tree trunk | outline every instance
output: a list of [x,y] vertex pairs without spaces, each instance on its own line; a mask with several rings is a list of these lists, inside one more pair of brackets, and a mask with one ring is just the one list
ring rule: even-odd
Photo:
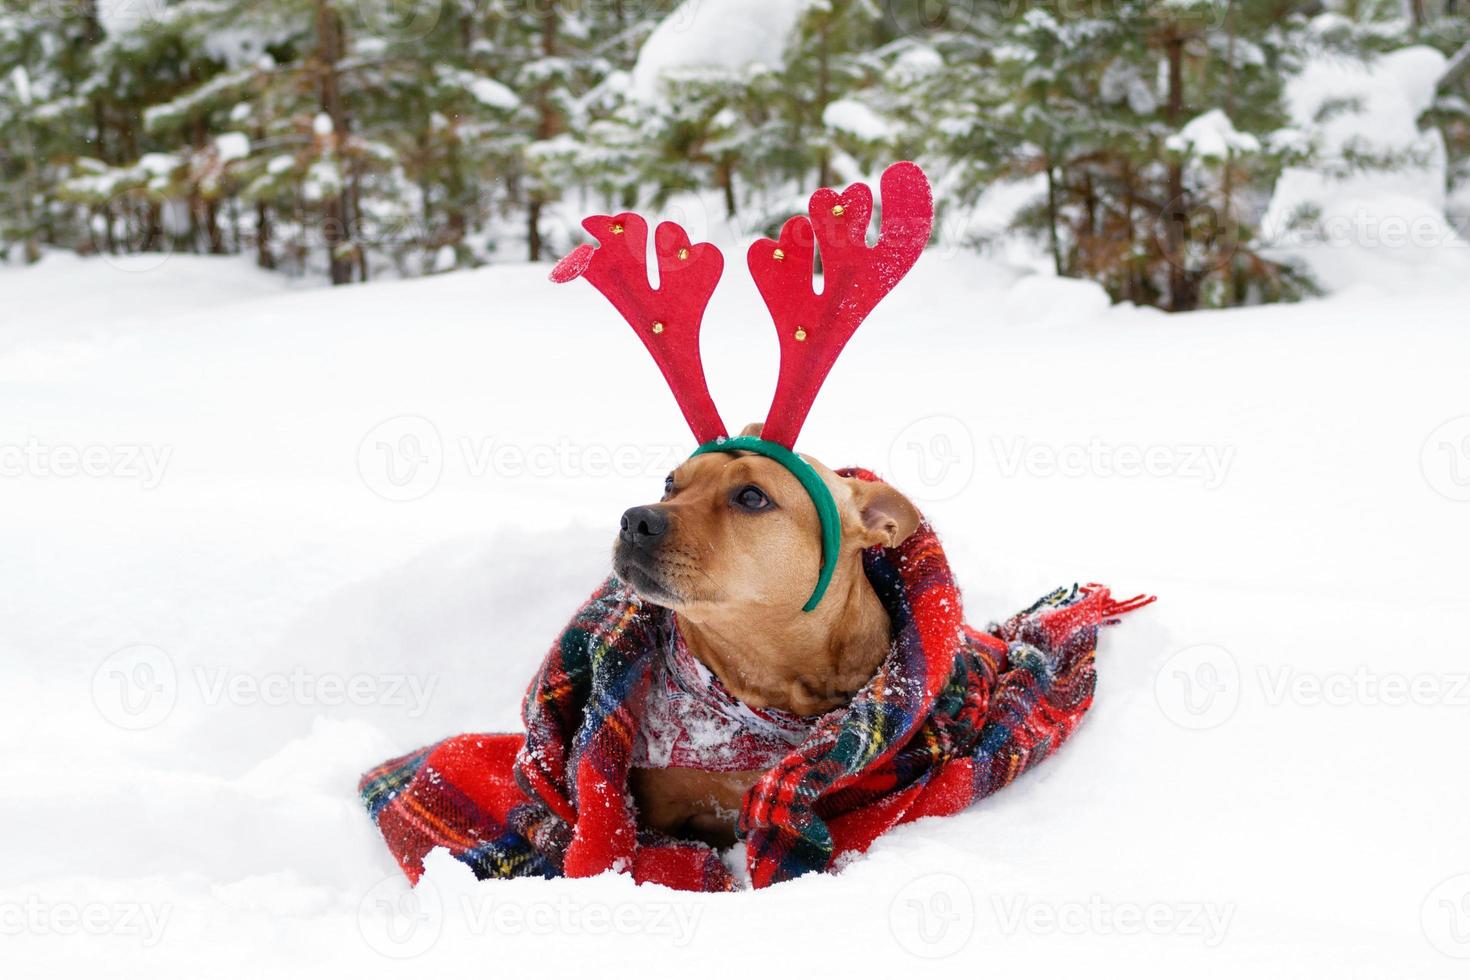
[[[1183,162],[1176,156],[1170,160],[1168,167],[1167,202],[1164,215],[1166,260],[1169,266],[1169,290],[1168,309],[1175,312],[1193,310],[1198,304],[1197,282],[1186,266],[1186,250],[1189,216],[1183,181]],[[1184,37],[1175,35],[1166,40],[1169,87],[1165,117],[1172,131],[1176,131],[1183,115],[1183,73]]]
[[529,260],[533,262],[540,261],[543,248],[543,242],[539,227],[544,202],[539,195],[533,194],[528,204],[527,213],[527,239]]
[[219,220],[219,209],[220,205],[218,199],[208,199],[203,201],[204,217],[204,228],[207,238],[209,253],[213,255],[221,255],[228,254],[223,233]]
[[94,136],[94,144],[93,149],[95,157],[104,163],[110,163],[106,138],[106,110],[102,99],[99,95],[94,97],[92,101]]
[[102,42],[105,36],[98,8],[97,0],[82,0],[80,7],[80,14],[82,22],[82,40],[89,47],[94,47]]
[[[337,160],[339,176],[346,177],[342,172],[342,150],[348,135],[348,120],[340,85],[338,67],[343,51],[342,25],[338,14],[331,0],[317,0],[316,11],[317,53],[321,108],[333,122],[333,152]],[[331,282],[336,286],[353,282],[354,252],[347,203],[340,189],[323,202],[323,237],[326,245]]]
[[737,218],[737,202],[735,190],[733,162],[725,161],[719,166],[719,178],[720,186],[723,192],[727,215],[732,220]]
[[[94,134],[93,156],[107,165],[117,162],[109,158],[106,127],[107,121],[106,104],[103,95],[104,89],[100,87],[91,99]],[[105,33],[98,8],[97,0],[83,0],[81,7],[83,30],[82,36],[84,44],[89,48],[93,48],[101,44],[105,38]]]
[[117,245],[115,231],[115,220],[110,201],[102,207],[102,213],[104,228],[104,240],[107,253],[113,255],[117,254]]
[[1217,217],[1217,247],[1227,250],[1221,270],[1223,285],[1224,305],[1235,305],[1235,262],[1234,249],[1239,237],[1233,217],[1234,179],[1234,150],[1227,148],[1224,164],[1225,169],[1223,185],[1221,213]]
[[27,117],[23,117],[20,128],[23,135],[21,155],[25,162],[25,178],[21,181],[16,193],[22,225],[25,233],[25,254],[27,263],[35,263],[41,259],[40,228],[35,213],[35,199],[38,193],[38,168],[34,137],[31,130],[28,115],[29,106],[25,106]]
[[1451,57],[1439,79],[1437,85],[1438,91],[1444,91],[1452,87],[1470,73],[1470,42],[1467,42]]
[[343,197],[339,194],[326,199],[323,205],[323,230],[328,256],[330,278],[333,285],[350,284],[353,280],[353,262],[350,243],[347,239],[347,216]]
[[446,153],[446,206],[446,240],[455,249],[457,268],[466,256],[467,248],[465,241],[468,229],[467,202],[470,181],[466,179],[459,149],[459,135],[456,130],[450,137]]
[[256,242],[257,264],[262,269],[273,270],[278,266],[271,248],[271,222],[269,206],[263,201],[258,201],[256,212],[256,227],[255,232]]
[[1111,271],[1111,263],[1104,265],[1099,260],[1097,243],[1098,239],[1098,226],[1097,222],[1098,200],[1091,169],[1084,169],[1082,190],[1083,196],[1083,214],[1081,222],[1081,231],[1074,255],[1073,270],[1077,272],[1079,259],[1084,274],[1096,275],[1101,274],[1105,276]]
[[463,53],[467,58],[476,38],[477,32],[476,13],[466,10],[462,10],[458,21],[460,46]]
[[1049,157],[1046,165],[1047,200],[1048,238],[1056,275],[1060,276],[1065,275],[1057,227],[1059,210],[1055,170]]
[[163,249],[165,242],[165,233],[162,221],[162,210],[161,205],[155,202],[150,202],[145,206],[144,227],[144,234],[137,252],[150,252]]
[[[1223,247],[1231,250],[1238,236],[1234,227],[1233,208],[1234,184],[1233,147],[1227,147],[1223,176],[1222,209],[1217,221],[1217,233],[1225,235]],[[1237,35],[1236,0],[1229,0],[1226,14],[1228,30],[1226,92],[1225,111],[1233,126],[1235,110],[1235,60]],[[1224,305],[1235,305],[1234,255],[1226,255],[1226,260],[1222,268]]]
[[[527,211],[527,243],[529,261],[536,262],[541,260],[543,251],[543,241],[540,229],[542,212],[547,199],[537,180],[533,178]],[[541,52],[544,58],[555,58],[558,52],[559,13],[555,3],[547,3],[541,17]],[[538,141],[548,140],[558,134],[561,129],[560,116],[548,93],[543,89],[538,100],[539,118],[536,133]]]
[[1126,298],[1137,305],[1145,302],[1141,279],[1138,266],[1135,219],[1136,203],[1132,161],[1124,158],[1122,175],[1124,196],[1124,211],[1123,220],[1127,250],[1125,270],[1127,275]]
[[[825,133],[823,118],[830,96],[830,13],[824,12],[820,15],[819,53],[817,99],[814,124],[816,132]],[[829,156],[824,144],[821,150],[818,165],[818,186],[826,189],[832,182]]]

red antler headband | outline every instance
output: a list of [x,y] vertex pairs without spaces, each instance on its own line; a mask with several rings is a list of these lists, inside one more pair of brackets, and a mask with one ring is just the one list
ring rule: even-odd
[[[662,372],[700,445],[694,456],[710,452],[751,452],[774,459],[794,474],[812,498],[822,524],[824,561],[816,588],[805,609],[816,609],[835,571],[840,541],[840,518],[830,491],[816,470],[792,450],[817,395],[839,355],[864,319],[912,268],[928,241],[934,213],[929,182],[917,164],[902,161],[889,167],[881,177],[882,215],[878,243],[869,247],[865,239],[874,206],[869,187],[856,183],[842,193],[823,188],[812,195],[808,215],[788,219],[778,241],[758,240],[748,251],[748,265],[776,326],[780,340],[781,364],[776,393],[761,436],[730,439],[709,393],[698,344],[702,317],[723,269],[722,254],[708,243],[692,245],[682,227],[668,222],[659,225],[654,235],[660,285],[656,290],[648,284],[645,253],[647,225],[636,213],[588,217],[582,225],[601,245],[580,244],[550,274],[555,283],[585,278],[611,301],[643,341]],[[823,267],[823,292],[815,292],[812,276],[814,248],[819,249]]]

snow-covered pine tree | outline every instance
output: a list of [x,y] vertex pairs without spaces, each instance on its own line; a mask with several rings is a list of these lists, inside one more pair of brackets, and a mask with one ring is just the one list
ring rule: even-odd
[[[337,165],[350,151],[348,116],[340,81],[343,46],[340,18],[329,0],[301,0],[265,5],[239,0],[184,0],[149,8],[147,17],[116,25],[87,54],[85,79],[71,109],[80,111],[82,103],[101,106],[94,155],[79,154],[67,161],[68,174],[57,182],[58,197],[87,207],[98,246],[110,250],[174,250],[233,251],[253,232],[264,265],[275,265],[268,241],[269,214],[262,210],[251,220],[240,212],[259,176],[261,153],[290,146],[306,148],[307,173],[324,190],[312,215],[296,214],[301,238],[314,231],[325,241],[333,281],[350,281],[362,255],[351,243],[348,192]],[[221,224],[221,209],[228,209],[229,233]]]
[[[731,45],[748,55],[742,64],[676,66],[661,70],[653,84],[625,85],[612,91],[612,105],[581,156],[589,164],[606,157],[632,168],[654,206],[680,191],[716,189],[723,200],[725,215],[748,231],[772,232],[814,182],[829,184],[854,177],[853,166],[835,167],[849,141],[839,127],[828,124],[827,110],[882,66],[866,55],[882,33],[882,11],[869,0],[806,0],[781,13],[790,29],[782,41],[754,51],[748,38],[730,38]],[[762,30],[761,37],[781,32]]]
[[81,76],[70,53],[73,49],[97,44],[102,30],[94,17],[58,15],[55,11],[34,11],[18,0],[0,2],[0,65],[10,66],[0,80],[0,198],[0,255],[27,261],[38,260],[43,245],[56,240],[49,203],[59,170],[50,160],[84,142],[87,136],[77,130],[75,111],[58,113],[55,107],[72,108],[85,104],[77,92]]
[[440,271],[487,262],[492,247],[485,230],[497,207],[504,207],[505,178],[510,156],[505,133],[523,103],[499,76],[486,39],[487,22],[481,5],[473,0],[448,0],[434,4],[401,4],[372,0],[386,7],[362,6],[353,43],[354,105],[364,146],[380,165],[364,176],[360,232],[370,249],[388,255],[404,275]]
[[1058,273],[1096,278],[1117,298],[1180,310],[1241,301],[1251,294],[1286,295],[1301,285],[1296,277],[1253,250],[1251,222],[1281,162],[1271,138],[1284,121],[1281,86],[1294,67],[1305,19],[1283,14],[1282,4],[1265,0],[1120,0],[1100,8],[1055,2],[1024,3],[1014,11],[953,21],[927,38],[943,61],[903,91],[911,127],[928,134],[928,149],[944,161],[960,202],[974,201],[994,180],[1034,178],[1042,184],[1038,202],[1018,214],[1018,225],[1042,236]]
[[1441,50],[1449,59],[1437,85],[1435,101],[1422,123],[1437,126],[1445,140],[1449,180],[1447,213],[1463,237],[1470,237],[1470,166],[1470,9],[1463,3],[1441,2],[1435,4],[1417,3],[1412,6],[1417,20],[1415,36],[1417,40]]
[[43,245],[76,246],[86,226],[85,213],[70,205],[60,194],[61,184],[75,174],[77,159],[90,157],[108,164],[135,153],[130,124],[135,112],[128,104],[129,86],[112,86],[96,64],[110,59],[102,52],[106,39],[95,0],[84,0],[64,5],[27,3],[22,0],[0,1],[0,65],[7,66],[0,82],[0,192],[7,204],[0,212],[0,257],[17,247],[19,256],[28,261],[37,260]]
[[832,159],[837,150],[827,118],[828,108],[864,82],[863,55],[879,42],[883,11],[870,0],[814,0],[808,4],[786,56],[780,83],[771,94],[774,108],[790,135],[783,146],[788,172],[797,179],[810,172],[820,187],[834,184]]
[[520,126],[525,136],[516,188],[527,218],[527,252],[533,260],[544,256],[546,229],[542,224],[547,209],[568,187],[588,187],[618,196],[628,203],[653,155],[646,146],[645,117],[627,99],[626,80],[643,42],[675,5],[674,0],[601,0],[597,2],[531,4],[527,10],[504,17],[509,42],[503,46],[515,63],[512,75],[525,104]]
[[[960,213],[998,181],[1032,181],[1038,190],[1015,224],[1038,235],[1060,273],[1098,279],[1114,297],[1176,309],[1289,297],[1302,284],[1271,260],[1254,226],[1275,172],[1303,148],[1282,137],[1282,86],[1309,45],[1352,52],[1400,44],[1411,31],[1451,54],[1468,38],[1458,7],[1430,0],[1409,11],[1395,0],[1333,0],[1327,14],[1309,0],[1123,0],[1092,6],[1054,0],[1001,4],[881,4],[874,0],[684,0],[548,0],[534,4],[482,0],[153,0],[134,24],[101,15],[97,0],[47,4],[0,0],[0,144],[0,232],[7,254],[32,259],[47,245],[93,250],[254,251],[260,265],[355,282],[379,271],[413,275],[514,256],[553,257],[578,234],[572,220],[592,198],[599,207],[659,207],[674,192],[716,190],[744,232],[772,232],[812,186],[867,178],[896,156],[921,159],[941,182],[941,234],[967,226]],[[1470,151],[1470,70],[1450,74],[1434,112],[1460,172]],[[1342,168],[1394,165],[1394,160],[1363,158],[1340,148]],[[650,86],[644,60],[661,67]]]

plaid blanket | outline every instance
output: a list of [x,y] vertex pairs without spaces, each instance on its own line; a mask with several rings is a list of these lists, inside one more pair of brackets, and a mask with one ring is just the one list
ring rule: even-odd
[[[821,718],[804,741],[762,777],[746,796],[739,821],[751,884],[761,888],[810,872],[829,870],[840,856],[865,850],[888,828],[923,817],[952,814],[995,792],[1055,750],[1073,732],[1093,700],[1097,627],[1153,600],[1142,596],[1119,603],[1100,585],[1059,589],[1004,622],[981,632],[964,625],[959,592],[935,531],[926,523],[897,550],[872,549],[864,555],[865,571],[892,620],[893,648],[878,673],[850,704]],[[581,608],[552,648],[530,686],[524,705],[525,734],[464,734],[387,762],[362,777],[361,798],[404,872],[416,883],[429,850],[442,846],[482,878],[588,876],[614,870],[683,890],[733,890],[738,883],[713,848],[639,829],[628,788],[638,695],[673,625],[670,611],[641,602],[626,586],[611,578]],[[843,474],[876,480],[868,471],[850,470]]]

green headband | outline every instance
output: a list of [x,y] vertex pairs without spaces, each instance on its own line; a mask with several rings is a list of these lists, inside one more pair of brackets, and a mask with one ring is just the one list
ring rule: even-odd
[[839,510],[831,491],[819,473],[795,452],[786,446],[754,436],[742,436],[733,438],[723,437],[702,445],[692,454],[691,458],[714,452],[747,452],[774,460],[786,468],[801,484],[810,496],[815,507],[821,524],[823,564],[815,590],[802,611],[811,612],[821,603],[835,573],[841,544],[841,522]]

